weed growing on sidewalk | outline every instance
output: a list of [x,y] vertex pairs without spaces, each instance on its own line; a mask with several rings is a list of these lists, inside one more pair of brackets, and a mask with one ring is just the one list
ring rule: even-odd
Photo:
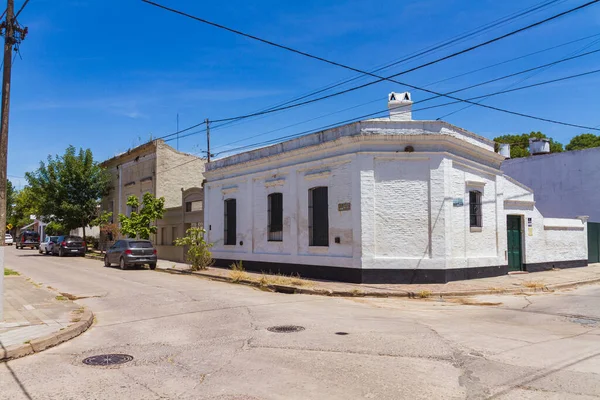
[[302,279],[299,274],[294,274],[290,276],[285,276],[280,274],[276,275],[270,275],[262,273],[261,277],[254,281],[258,283],[262,286],[276,285],[289,286],[313,286],[315,283]]
[[541,289],[545,288],[545,284],[543,282],[537,281],[526,281],[528,282],[523,282],[522,285],[528,288],[535,289]]
[[243,261],[239,261],[234,263],[231,266],[230,277],[233,283],[238,283],[243,280],[248,280],[249,276],[245,271],[243,267]]
[[67,301],[68,299],[67,297],[60,295],[59,295],[55,297],[56,300],[61,301]]
[[4,276],[19,276],[20,274],[18,272],[8,268],[4,268]]

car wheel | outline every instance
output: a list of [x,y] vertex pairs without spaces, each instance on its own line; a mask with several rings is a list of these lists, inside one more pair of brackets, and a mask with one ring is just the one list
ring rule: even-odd
[[58,256],[61,257],[65,256],[64,255],[64,252],[62,248],[60,248],[58,252]]
[[121,269],[122,270],[126,270],[127,266],[126,265],[123,257],[121,257],[120,260],[119,265]]
[[108,259],[108,256],[105,256],[104,259],[104,266],[107,267],[111,267],[111,264]]
[[45,251],[45,252],[47,256],[50,252],[48,250]]
[[38,248],[38,253],[41,254],[44,252],[42,250]]
[[155,270],[156,266],[156,265],[155,263],[151,263],[150,265],[149,263],[149,267],[151,270]]

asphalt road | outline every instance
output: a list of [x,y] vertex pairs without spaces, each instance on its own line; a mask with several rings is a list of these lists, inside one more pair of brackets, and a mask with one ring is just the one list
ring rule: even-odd
[[[530,296],[491,296],[465,300],[473,305],[434,300],[370,299],[346,299],[267,293],[253,288],[152,271],[106,268],[98,261],[79,258],[63,259],[12,248],[6,251],[6,265],[39,283],[82,298],[77,302],[93,310],[98,321],[82,336],[47,351],[0,365],[0,399],[207,399],[224,400],[391,399],[598,399],[600,392],[600,286],[589,286],[559,293]],[[95,367],[82,364],[84,357],[117,352],[134,356],[131,362],[114,367]],[[271,333],[267,327],[296,324],[306,329],[296,333]]]

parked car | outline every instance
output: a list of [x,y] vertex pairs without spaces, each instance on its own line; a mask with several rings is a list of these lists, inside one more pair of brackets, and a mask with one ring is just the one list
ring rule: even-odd
[[15,244],[17,249],[23,249],[24,247],[28,247],[32,249],[39,249],[39,245],[40,237],[38,233],[34,231],[22,231],[19,235]]
[[13,245],[13,238],[11,234],[10,233],[6,233],[5,236],[5,244],[8,245]]
[[87,248],[85,241],[79,236],[74,236],[65,235],[57,237],[56,242],[52,247],[52,254],[61,257],[68,255],[74,255],[85,256]]
[[58,236],[47,236],[44,241],[40,243],[39,252],[40,254],[44,253],[47,255],[51,253],[53,247],[56,243],[58,239]]
[[157,260],[157,251],[154,247],[151,241],[138,239],[122,239],[124,240],[119,240],[108,249],[105,255],[104,262],[106,267],[109,267],[113,264],[118,264],[123,271],[129,266],[137,266],[147,264],[152,271],[156,268]]

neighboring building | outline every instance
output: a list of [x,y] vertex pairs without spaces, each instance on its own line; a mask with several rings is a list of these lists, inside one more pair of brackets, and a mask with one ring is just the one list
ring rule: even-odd
[[568,218],[579,215],[589,215],[588,230],[588,262],[600,262],[600,147],[589,149],[559,153],[537,155],[524,158],[510,159],[504,161],[501,168],[503,172],[532,188],[536,196],[536,206],[544,215],[552,217]]
[[[102,210],[113,212],[113,222],[118,223],[118,213],[130,215],[132,208],[126,205],[129,195],[137,196],[141,201],[145,193],[150,193],[157,197],[164,197],[166,210],[162,220],[157,221],[158,233],[153,239],[158,250],[160,258],[183,262],[183,249],[173,245],[174,238],[184,236],[186,227],[193,225],[203,226],[203,213],[195,211],[185,212],[186,202],[200,202],[200,208],[202,201],[202,185],[205,160],[190,154],[180,152],[165,144],[163,140],[155,140],[118,155],[100,164],[112,173],[112,189],[108,196],[102,199]],[[198,207],[197,203],[193,207]]]
[[211,250],[218,266],[227,266],[239,259],[248,270],[297,273],[302,276],[353,282],[426,283],[501,275],[513,270],[538,270],[586,265],[585,219],[545,219],[535,207],[532,190],[503,175],[499,169],[504,157],[494,152],[494,142],[442,121],[415,121],[411,119],[410,93],[391,93],[389,99],[390,117],[353,123],[207,163],[205,191],[205,224],[208,241],[214,244]]

